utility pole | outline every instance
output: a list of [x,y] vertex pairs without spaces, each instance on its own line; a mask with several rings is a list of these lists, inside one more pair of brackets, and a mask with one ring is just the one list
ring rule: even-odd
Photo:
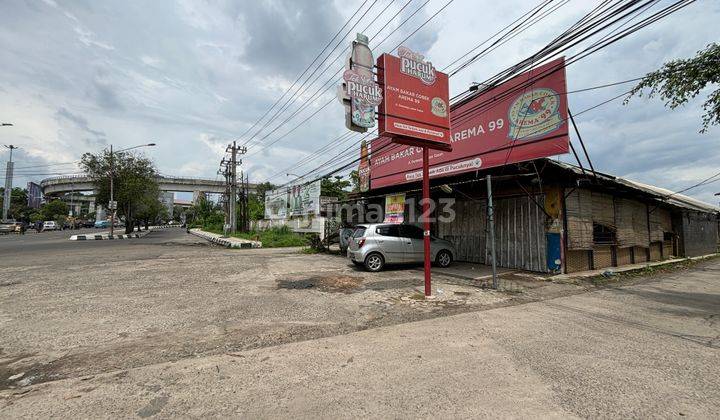
[[110,163],[110,199],[108,205],[109,209],[111,212],[110,233],[108,237],[113,238],[114,233],[115,211],[116,206],[114,200],[114,170],[113,147],[111,143],[110,148],[110,157],[109,155]]
[[10,155],[9,160],[7,163],[6,170],[5,185],[3,206],[2,215],[2,220],[7,222],[8,218],[8,211],[10,206],[13,174],[14,164],[12,161],[12,156],[13,150],[19,148],[11,144],[9,145],[5,145],[6,148],[10,149]]
[[237,150],[236,141],[233,141],[231,153],[231,164],[230,169],[231,173],[230,196],[230,230],[233,234],[237,232]]
[[241,160],[238,160],[238,154],[245,154],[248,148],[237,146],[237,142],[233,140],[233,143],[227,147],[226,152],[230,154],[230,161],[228,162],[222,161],[221,165],[225,164],[227,177],[226,183],[228,192],[227,221],[229,225],[230,233],[236,233],[238,228],[237,219],[238,188],[237,179],[237,166],[241,164]]
[[488,220],[489,233],[491,245],[491,259],[492,269],[493,289],[498,289],[497,271],[496,262],[496,251],[495,236],[494,213],[492,194],[491,175],[486,175],[487,185],[487,198]]

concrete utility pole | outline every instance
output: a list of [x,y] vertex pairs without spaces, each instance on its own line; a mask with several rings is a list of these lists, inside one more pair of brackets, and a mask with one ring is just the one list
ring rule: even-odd
[[[12,161],[12,154],[13,150],[19,148],[11,144],[9,145],[5,145],[6,148],[10,149],[10,154],[9,161],[7,162],[5,182],[4,198],[3,205],[2,216],[2,220],[4,221],[8,220],[8,211],[10,206],[12,186],[13,172],[14,164]],[[9,123],[3,123],[3,126],[7,126]]]
[[487,174],[486,178],[487,182],[487,198],[488,220],[489,233],[491,245],[491,258],[492,270],[493,288],[497,290],[498,286],[496,260],[495,228],[494,221],[494,212],[492,195],[491,176]]
[[229,162],[227,164],[226,170],[229,180],[228,215],[229,233],[237,233],[237,202],[238,196],[237,185],[237,166],[242,163],[238,159],[238,154],[245,154],[247,150],[246,147],[238,147],[236,141],[229,145],[225,152],[229,152],[231,157]]

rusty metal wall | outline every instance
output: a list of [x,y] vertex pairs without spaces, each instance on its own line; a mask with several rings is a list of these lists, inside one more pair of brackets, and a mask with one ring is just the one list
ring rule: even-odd
[[[545,224],[545,214],[540,206],[544,206],[544,195],[535,195],[538,206],[527,196],[500,199],[494,200],[497,262],[499,267],[524,269],[531,271],[547,272]],[[480,263],[489,263],[489,253],[488,238],[486,234],[486,200],[457,200],[454,206],[455,218],[452,222],[438,223],[438,236],[454,243],[457,251],[456,260]]]
[[544,195],[535,195],[534,198],[537,204],[528,196],[523,196],[512,198],[499,199],[495,201],[495,226],[497,246],[497,264],[502,267],[522,269],[532,271],[547,272],[545,222],[546,217],[542,209],[544,205]]
[[478,263],[485,263],[486,229],[486,200],[456,200],[453,207],[455,214],[455,218],[452,222],[438,222],[438,236],[452,242],[456,248],[455,260]]

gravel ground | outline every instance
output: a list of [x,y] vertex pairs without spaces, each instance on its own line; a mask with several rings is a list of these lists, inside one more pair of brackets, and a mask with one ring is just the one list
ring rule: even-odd
[[[80,243],[58,239],[58,249],[49,252],[46,238],[37,244],[43,251],[36,256],[30,243],[14,254],[5,253],[0,271],[0,335],[2,339],[0,378],[4,379],[19,371],[26,372],[20,385],[25,385],[183,359],[262,347],[347,333],[355,331],[475,310],[509,302],[515,295],[464,285],[455,278],[435,276],[435,300],[422,300],[422,272],[402,267],[375,274],[359,270],[342,257],[303,254],[297,249],[230,250],[216,247],[179,229],[152,232],[144,238],[116,242]],[[16,386],[16,381],[2,381],[0,388]]]
[[62,238],[26,239],[21,247],[4,246],[0,268],[0,417],[292,417],[466,417],[719,418],[720,378],[715,372],[719,362],[720,262],[710,260],[679,271],[658,272],[651,278],[633,277],[623,285],[557,284],[510,273],[502,284],[511,286],[509,292],[485,290],[453,277],[434,275],[434,301],[420,299],[422,273],[416,269],[399,268],[375,274],[360,271],[340,257],[301,254],[297,249],[227,250],[171,228],[131,241],[70,242]]

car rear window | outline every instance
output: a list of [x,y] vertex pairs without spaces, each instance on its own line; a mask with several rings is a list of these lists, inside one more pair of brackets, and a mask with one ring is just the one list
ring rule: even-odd
[[366,230],[366,227],[362,226],[358,226],[353,233],[352,237],[355,238],[359,238],[363,236]]

